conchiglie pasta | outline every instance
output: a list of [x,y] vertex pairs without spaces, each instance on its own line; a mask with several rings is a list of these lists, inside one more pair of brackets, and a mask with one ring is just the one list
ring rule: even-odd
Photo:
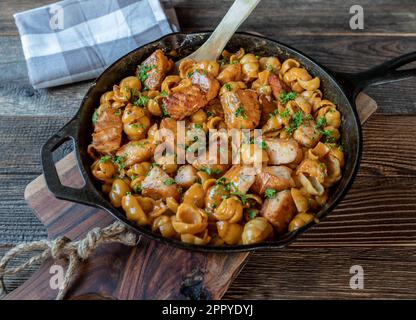
[[[341,179],[346,159],[341,142],[343,119],[340,109],[321,89],[321,79],[295,59],[290,58],[283,60],[281,55],[258,54],[240,49],[235,52],[224,51],[218,61],[204,61],[185,60],[180,63],[177,70],[171,70],[173,54],[157,50],[136,69],[136,74],[122,78],[100,96],[92,112],[91,124],[94,131],[86,151],[92,160],[91,172],[114,207],[135,225],[143,226],[159,236],[193,245],[226,246],[250,245],[266,241],[274,241],[277,237],[301,228],[313,220],[317,222],[316,215],[331,202],[334,187]],[[248,128],[260,131],[243,132],[238,130]]]

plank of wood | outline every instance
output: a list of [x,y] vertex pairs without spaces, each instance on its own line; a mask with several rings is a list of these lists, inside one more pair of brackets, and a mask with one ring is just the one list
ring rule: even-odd
[[[382,33],[396,34],[403,33],[414,36],[416,28],[416,21],[414,15],[414,2],[410,0],[391,1],[385,0],[361,0],[359,4],[364,8],[365,24],[365,29],[354,33],[349,26],[349,21],[352,15],[349,11],[351,6],[357,4],[354,0],[295,1],[291,0],[263,0],[243,25],[246,29],[259,30],[270,30],[277,29],[280,34],[311,34],[320,33],[324,34],[343,33],[358,35],[362,32],[377,34]],[[218,23],[232,3],[232,0],[223,1],[215,0],[173,0],[172,3],[177,13],[182,29],[202,29],[213,28]],[[57,1],[51,0],[42,0],[38,1],[28,0],[15,1],[11,0],[2,0],[1,5],[0,16],[1,34],[15,35],[17,31],[12,18],[13,13],[51,3]]]
[[[262,251],[255,252],[249,259],[243,270],[230,286],[223,299],[362,299],[416,299],[416,249],[407,247],[399,248],[386,247],[382,248],[367,247],[349,248],[300,248],[292,246],[278,252]],[[352,290],[349,283],[351,277],[350,268],[355,265],[360,265],[364,272],[364,288],[360,290]]]

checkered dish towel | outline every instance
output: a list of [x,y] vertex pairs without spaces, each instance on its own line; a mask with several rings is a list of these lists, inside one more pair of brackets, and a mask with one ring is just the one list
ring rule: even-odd
[[178,30],[178,24],[173,8],[163,8],[158,0],[65,0],[54,4],[15,14],[14,18],[20,34],[24,54],[27,64],[30,83],[36,88],[45,88],[95,78],[108,66],[119,58],[137,47],[157,39],[164,35]]

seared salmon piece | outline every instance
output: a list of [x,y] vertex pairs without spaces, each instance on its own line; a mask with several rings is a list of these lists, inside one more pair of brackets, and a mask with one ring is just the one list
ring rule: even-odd
[[263,204],[260,214],[270,222],[274,227],[278,234],[282,234],[286,232],[289,224],[292,219],[296,213],[296,208],[293,200],[291,196],[291,192],[289,190],[285,190],[277,193],[275,197],[266,199]]
[[303,152],[301,148],[297,142],[293,139],[269,138],[265,139],[267,146],[267,151],[269,158],[269,164],[279,165],[284,164],[289,164],[293,162],[297,162],[301,160]]
[[269,77],[269,84],[272,90],[272,92],[276,100],[278,100],[280,95],[283,91],[290,91],[285,84],[281,81],[277,75],[273,74],[272,73]]
[[264,194],[267,189],[272,189],[280,191],[296,186],[292,177],[291,178],[292,170],[285,166],[271,166],[269,167],[265,167],[260,174],[256,175],[255,181],[251,188],[254,193],[260,194]]
[[154,144],[150,143],[148,139],[143,139],[138,141],[131,141],[124,145],[117,151],[116,156],[121,157],[121,163],[123,163],[126,168],[130,167],[134,164],[149,160],[153,155],[155,147]]
[[176,120],[182,120],[186,117],[191,115],[200,109],[207,105],[207,99],[205,95],[202,91],[198,86],[192,85],[193,86],[186,87],[179,91],[169,94],[165,101],[166,110],[170,117]]
[[308,148],[312,148],[318,143],[321,138],[321,134],[319,130],[316,128],[316,124],[314,120],[311,120],[307,121],[303,121],[303,123],[295,130],[293,134],[293,138],[301,145]]
[[139,77],[142,81],[144,78],[144,85],[151,90],[159,90],[164,79],[167,73],[173,66],[173,62],[165,56],[163,52],[159,49],[154,52],[139,66],[138,71]]
[[226,173],[223,177],[232,185],[234,190],[243,194],[246,194],[255,181],[256,176],[257,172],[255,168],[249,166],[239,165],[233,165]]
[[95,124],[93,136],[93,146],[98,152],[107,154],[116,151],[120,147],[122,135],[122,122],[121,117],[118,110],[111,107],[107,107],[99,112],[98,118]]
[[249,89],[240,89],[234,92],[232,90],[221,95],[221,103],[224,111],[226,124],[229,129],[235,128],[236,129],[252,129],[256,128],[260,121],[261,111],[256,91]]
[[213,76],[213,75],[208,73],[203,70],[195,70],[190,77],[192,84],[197,85],[201,88],[201,90],[205,93],[207,101],[210,101],[216,97],[220,88],[220,85],[218,81]]
[[155,166],[152,169],[141,183],[142,193],[143,196],[151,197],[153,199],[157,200],[161,199],[165,199],[168,197],[172,197],[179,201],[180,197],[180,194],[178,190],[178,186],[172,178],[159,167]]

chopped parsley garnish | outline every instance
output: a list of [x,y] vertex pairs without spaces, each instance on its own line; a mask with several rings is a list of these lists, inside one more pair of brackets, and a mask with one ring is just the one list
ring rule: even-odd
[[194,128],[198,129],[202,129],[202,126],[199,124],[195,124],[197,123],[193,124]]
[[241,117],[245,119],[247,118],[247,115],[245,113],[243,108],[242,107],[238,107],[236,111],[235,112],[235,116],[237,117]]
[[265,195],[266,197],[270,199],[275,198],[276,196],[277,191],[274,189],[268,188],[267,190],[266,188]]
[[140,91],[136,88],[135,88],[131,90],[131,96],[134,100],[134,98],[140,96]]
[[110,161],[110,156],[107,155],[102,157],[101,156],[100,163],[107,163],[108,161],[109,159]]
[[97,121],[99,116],[98,109],[95,109],[95,110],[92,117],[92,122],[95,124]]
[[229,91],[233,90],[232,89],[232,87],[229,83],[225,83],[224,85],[225,89],[227,89]]
[[136,185],[134,188],[134,192],[137,194],[141,194],[142,190],[141,185]]
[[120,156],[116,156],[113,161],[113,163],[118,165],[120,169],[124,169],[125,166],[123,162],[124,158],[125,157]]
[[206,111],[207,116],[210,117],[214,115],[214,113],[210,111]]
[[136,128],[144,128],[144,125],[140,123],[133,123],[131,126],[131,127]]
[[159,95],[163,97],[167,97],[168,96],[168,92],[165,90],[161,92],[160,93]]
[[303,121],[303,115],[301,111],[298,111],[294,113],[292,121],[289,126],[290,127],[286,128],[286,132],[289,134],[292,134],[295,129],[299,128]]
[[146,96],[140,95],[136,101],[135,99],[134,105],[137,106],[146,106],[149,100],[150,99]]
[[138,72],[138,77],[142,83],[143,82],[148,78],[148,72],[157,67],[154,65],[143,65],[139,67]]
[[327,122],[326,123],[326,118],[324,117],[319,117],[316,122],[316,124],[315,128],[321,128],[326,126]]
[[215,183],[217,185],[226,185],[227,181],[228,180],[224,177],[220,177],[222,178],[217,179]]
[[321,130],[320,133],[321,133],[324,138],[325,136],[325,142],[330,143],[335,141],[335,139],[332,134],[332,130],[326,129],[328,130]]
[[265,68],[266,66],[266,70],[271,71],[269,72],[273,72],[273,66],[270,64],[266,64]]
[[125,196],[130,196],[131,194],[131,192],[127,192],[126,191]]
[[280,100],[282,104],[286,104],[288,101],[293,100],[296,98],[296,92],[288,92],[282,91],[279,96],[279,100]]
[[187,75],[188,78],[191,78],[193,76],[194,72],[188,72]]
[[162,114],[161,117],[164,118],[169,118],[170,116],[166,109],[166,106],[163,102],[160,107],[161,107]]
[[238,191],[234,191],[236,192],[231,192],[231,195],[234,195],[239,197],[241,202],[244,206],[248,202],[247,195],[242,193]]
[[170,178],[164,181],[164,183],[165,185],[170,186],[168,185],[173,185],[175,182],[175,180],[171,178]]
[[232,64],[237,64],[240,62],[237,60],[235,60],[230,63]]
[[257,215],[257,211],[253,210],[251,210],[248,212],[250,219],[252,219],[256,218]]
[[286,118],[290,117],[290,112],[288,108],[284,108],[286,109],[280,113],[280,115],[282,118]]
[[114,114],[117,116],[120,116],[121,114],[121,110],[117,110]]
[[261,144],[261,148],[264,150],[266,150],[268,146],[266,142],[264,141],[262,141]]
[[203,167],[199,170],[205,172],[209,175],[211,176],[213,174],[218,174],[222,173],[222,170],[218,169],[214,169],[207,167]]

